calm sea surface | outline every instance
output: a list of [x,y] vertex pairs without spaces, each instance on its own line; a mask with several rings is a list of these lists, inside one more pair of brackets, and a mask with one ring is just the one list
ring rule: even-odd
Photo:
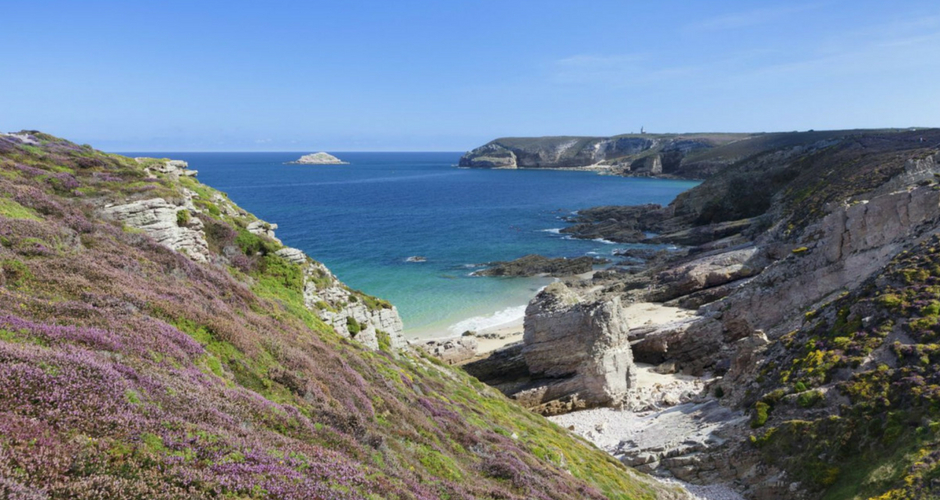
[[[286,165],[301,155],[297,153],[133,153],[129,156],[152,156],[186,160],[202,182],[227,193],[234,202],[265,220],[278,224],[277,237],[323,262],[349,286],[392,301],[400,310],[409,337],[441,336],[504,323],[520,316],[527,301],[550,279],[469,277],[476,263],[513,259],[533,252],[549,256],[607,255],[628,245],[567,239],[556,230],[566,225],[560,218],[586,207],[615,204],[666,203],[697,182],[601,176],[586,172],[527,170],[475,170],[454,168],[461,153],[334,153],[350,165]],[[426,263],[406,262],[409,256],[424,256]]]

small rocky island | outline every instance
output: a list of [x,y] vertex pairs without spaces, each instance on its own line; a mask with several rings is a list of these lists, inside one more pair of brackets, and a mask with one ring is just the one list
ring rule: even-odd
[[304,155],[297,160],[289,163],[290,164],[299,164],[322,165],[334,165],[349,164],[336,157],[325,152],[318,152],[315,153]]

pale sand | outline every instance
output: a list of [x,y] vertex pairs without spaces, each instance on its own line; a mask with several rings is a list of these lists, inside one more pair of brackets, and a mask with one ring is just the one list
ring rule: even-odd
[[[478,350],[478,355],[483,355],[497,350],[510,344],[522,341],[523,335],[523,318],[519,318],[513,322],[482,330],[483,331],[477,332]],[[499,338],[489,339],[480,337],[481,334],[495,334],[505,338]]]
[[629,327],[634,328],[648,326],[656,326],[670,323],[695,316],[695,311],[674,307],[665,306],[659,303],[639,302],[625,307]]

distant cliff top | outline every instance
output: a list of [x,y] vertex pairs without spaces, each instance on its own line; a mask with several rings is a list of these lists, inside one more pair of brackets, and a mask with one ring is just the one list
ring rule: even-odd
[[510,169],[534,168],[549,169],[574,169],[595,170],[617,175],[655,177],[704,179],[712,176],[728,165],[759,152],[787,146],[792,143],[810,143],[859,133],[864,131],[838,131],[758,133],[627,134],[605,137],[553,136],[545,137],[513,137],[499,138],[466,153],[460,160],[460,167]]
[[318,152],[315,153],[304,155],[296,161],[289,163],[298,164],[310,164],[321,165],[330,164],[334,165],[343,164],[349,164],[336,157],[325,152]]

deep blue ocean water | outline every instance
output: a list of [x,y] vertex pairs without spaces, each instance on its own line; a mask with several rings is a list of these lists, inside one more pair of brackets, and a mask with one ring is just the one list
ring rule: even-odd
[[[529,299],[551,279],[469,277],[473,265],[489,261],[514,259],[533,252],[552,257],[594,254],[603,256],[628,245],[568,239],[550,230],[566,226],[560,218],[582,208],[614,204],[667,203],[697,182],[603,176],[588,172],[532,170],[483,170],[454,168],[462,153],[334,153],[350,165],[289,165],[300,153],[134,153],[127,155],[166,157],[188,161],[202,182],[227,193],[234,202],[263,219],[280,225],[275,234],[286,243],[323,262],[349,286],[392,301],[399,309],[409,336],[434,337],[504,322],[520,315]],[[427,257],[424,263],[406,262],[409,256]]]

